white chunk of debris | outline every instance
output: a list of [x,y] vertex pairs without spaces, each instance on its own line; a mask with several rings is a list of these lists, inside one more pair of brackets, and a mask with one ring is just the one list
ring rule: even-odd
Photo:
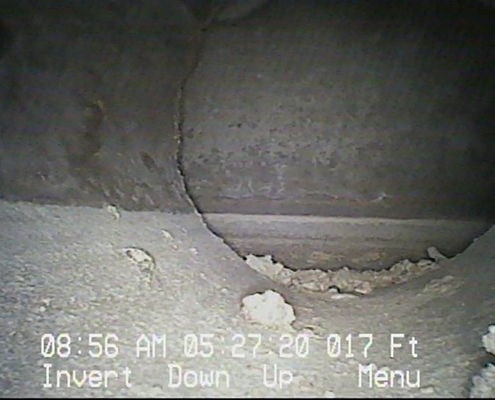
[[437,248],[436,248],[432,246],[427,249],[427,251],[428,257],[435,261],[435,262],[439,262],[445,259],[447,259],[447,257],[440,253]]
[[414,272],[418,268],[416,264],[407,259],[403,259],[395,264],[390,268],[390,272],[398,276],[402,275],[409,272]]
[[286,285],[290,285],[291,278],[294,272],[285,267],[283,264],[274,262],[271,255],[260,256],[260,257],[250,254],[246,258],[246,262],[251,268],[269,278],[275,281]]
[[167,239],[169,240],[173,240],[173,235],[172,237],[171,233],[166,230],[161,230],[162,235]]
[[326,271],[318,270],[310,269],[312,270],[303,270],[297,271],[294,275],[291,280],[291,285],[303,288],[312,291],[324,292],[328,290],[332,284],[331,278]]
[[488,333],[486,334],[482,337],[482,342],[485,349],[489,352],[495,355],[495,325],[491,325],[488,329]]
[[116,205],[110,204],[106,206],[106,208],[109,213],[109,214],[113,216],[115,220],[119,220],[121,216],[121,214],[119,210]]
[[[432,269],[438,267],[438,266],[434,261],[426,259],[421,259],[423,260],[419,260],[416,264],[413,263],[414,266],[420,270],[418,271],[423,271],[428,269]],[[407,272],[411,272],[410,268]]]
[[353,290],[355,292],[361,294],[368,294],[372,292],[373,290],[373,288],[370,282],[366,281],[363,281],[356,285],[355,286]]
[[242,303],[242,315],[248,320],[270,327],[287,327],[295,321],[295,316],[293,307],[285,302],[284,298],[278,293],[272,290],[268,290],[261,294],[254,294],[243,298]]
[[264,275],[271,278],[275,278],[285,267],[280,263],[274,263],[271,255],[266,255],[262,257],[258,257],[254,255],[250,254],[246,258],[246,262],[251,268]]
[[[495,365],[489,364],[481,370],[481,375],[473,377],[473,386],[470,392],[470,398],[495,398]],[[490,353],[495,354],[495,324],[488,327],[488,333],[482,337],[482,342],[485,349]]]
[[336,294],[332,294],[331,298],[334,300],[350,299],[354,299],[358,298],[356,295],[344,293],[334,293]]
[[145,250],[135,247],[130,247],[128,248],[124,248],[124,253],[133,263],[137,265],[142,269],[150,269],[150,270],[154,269],[155,261],[153,257]]
[[475,376],[473,379],[473,386],[470,392],[470,398],[495,398],[495,366],[492,364],[487,364],[489,365],[481,370],[481,376]]
[[431,259],[424,259],[414,263],[407,259],[401,260],[389,268],[377,271],[373,270],[352,270],[347,267],[343,267],[337,270],[302,269],[293,271],[280,263],[274,263],[271,255],[257,256],[251,254],[246,257],[246,262],[251,268],[277,282],[298,289],[329,293],[332,288],[336,288],[342,293],[368,294],[378,287],[384,287],[405,282],[439,267],[435,260],[440,260],[445,258],[435,247],[429,247],[428,252]]
[[[174,238],[170,232],[166,230],[162,229],[161,232],[164,238],[170,242],[173,242],[174,240]],[[175,250],[178,250],[178,245],[174,243],[171,243],[171,247]]]
[[331,277],[331,285],[338,287],[341,292],[356,292],[362,294],[366,294],[370,293],[373,289],[371,282],[373,281],[373,275],[372,271],[351,271],[348,267],[344,267],[334,272],[328,272]]

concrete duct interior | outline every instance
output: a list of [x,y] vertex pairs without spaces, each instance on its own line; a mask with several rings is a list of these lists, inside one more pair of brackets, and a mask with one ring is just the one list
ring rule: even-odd
[[[494,396],[495,385],[491,366],[479,372],[493,357],[495,339],[484,335],[495,321],[495,78],[495,11],[490,4],[464,1],[210,1],[206,0],[41,2],[0,0],[0,266],[3,278],[0,284],[0,389],[5,395],[34,396],[292,396]],[[207,384],[204,376],[219,378]]]

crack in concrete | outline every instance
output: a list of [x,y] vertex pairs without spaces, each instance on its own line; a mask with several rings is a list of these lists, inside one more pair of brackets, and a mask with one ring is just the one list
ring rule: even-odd
[[223,237],[217,234],[213,228],[209,225],[188,186],[184,164],[184,142],[185,134],[184,130],[185,112],[185,89],[190,78],[192,77],[198,66],[201,58],[206,35],[204,31],[211,26],[217,14],[222,11],[226,4],[221,3],[211,8],[209,15],[206,20],[201,22],[195,21],[193,23],[194,28],[190,40],[190,45],[186,59],[186,69],[181,81],[177,94],[176,101],[176,109],[174,115],[174,128],[176,132],[177,148],[176,159],[178,172],[182,183],[183,189],[190,204],[193,209],[210,232],[225,241]]

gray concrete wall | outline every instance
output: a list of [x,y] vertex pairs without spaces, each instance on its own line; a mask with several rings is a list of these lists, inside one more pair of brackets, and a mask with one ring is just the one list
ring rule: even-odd
[[[180,169],[186,173],[189,192],[204,212],[226,212],[403,217],[479,218],[492,213],[495,183],[493,148],[494,72],[492,35],[486,35],[488,10],[445,10],[434,19],[435,7],[413,7],[407,2],[380,3],[384,7],[362,6],[368,2],[345,3],[314,1],[274,1],[235,23],[214,25],[207,31],[199,68],[188,82],[185,107],[180,87],[196,64],[202,30],[210,15],[208,0],[161,2],[82,2],[60,8],[60,2],[1,1],[2,38],[0,66],[0,197],[15,200],[98,206],[110,202],[134,210],[157,209],[188,213],[193,209],[183,187]],[[183,124],[184,147],[179,133]]]
[[164,2],[121,2],[101,1],[66,2],[64,6],[57,2],[1,2],[2,40],[8,39],[9,46],[2,46],[0,65],[0,198],[64,204],[100,206],[105,202],[112,202],[128,209],[158,209],[179,212],[189,212],[193,209],[184,191],[176,160],[180,139],[174,124],[178,123],[177,93],[196,53],[197,36],[196,21],[180,1],[168,0]]
[[281,1],[273,0],[253,14],[236,22],[211,28],[200,65],[186,86],[185,139],[184,164],[190,192],[203,212],[262,213],[318,215],[374,216],[396,218],[479,218],[494,213],[495,185],[495,79],[493,14],[480,6],[458,2],[458,9],[449,2],[387,2]]

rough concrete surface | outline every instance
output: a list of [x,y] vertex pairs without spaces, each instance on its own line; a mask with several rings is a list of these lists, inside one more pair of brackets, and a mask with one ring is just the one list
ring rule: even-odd
[[168,0],[164,2],[135,3],[91,1],[61,5],[59,1],[35,2],[1,2],[3,25],[10,41],[1,60],[2,84],[0,88],[2,111],[0,118],[0,195],[7,199],[62,204],[100,206],[104,200],[115,202],[128,209],[159,209],[177,212],[191,212],[192,208],[184,192],[177,166],[177,151],[180,141],[174,125],[179,124],[177,94],[196,53],[196,22],[181,1]]
[[236,23],[212,25],[206,35],[201,61],[185,86],[185,107],[183,164],[189,192],[204,213],[276,214],[398,218],[454,218],[475,219],[493,215],[495,192],[494,136],[495,76],[493,20],[495,12],[471,6],[454,8],[448,2],[372,1],[321,1],[273,0],[259,10]]
[[[488,396],[494,392],[492,339],[486,339],[495,321],[494,141],[494,68],[489,21],[494,11],[473,2],[387,2],[175,0],[44,2],[0,0],[0,351],[0,397],[144,396],[153,397],[419,397]],[[262,268],[276,273],[269,280]]]
[[[118,220],[106,209],[63,207],[1,202],[0,209],[2,254],[0,265],[2,271],[0,323],[2,327],[0,351],[0,387],[3,396],[201,396],[323,396],[326,392],[341,396],[392,396],[407,397],[466,396],[471,385],[471,379],[487,360],[481,345],[481,336],[495,320],[495,252],[495,233],[493,229],[473,243],[464,253],[441,263],[441,267],[413,281],[374,292],[370,295],[334,300],[327,294],[291,290],[279,287],[251,269],[217,237],[211,234],[196,215],[175,215],[157,212],[121,212]],[[295,311],[296,321],[281,330],[248,322],[241,314],[241,298],[270,288],[281,293]],[[395,381],[395,387],[377,388],[375,381],[369,388],[369,373],[363,372],[359,387],[359,369],[371,365],[410,372],[410,384],[414,386],[418,370],[420,375],[419,387],[410,388]],[[181,383],[176,375],[179,367],[196,372],[227,371],[211,388],[195,384],[191,371]],[[125,248],[138,247],[153,257],[155,267],[150,282],[144,271],[126,256]],[[165,357],[162,343],[156,343],[156,354],[146,353],[145,338],[152,340],[152,333],[158,339],[167,334]],[[390,358],[390,340],[393,333],[406,335],[395,342],[404,345]],[[108,383],[101,382],[96,374],[84,382],[84,371],[108,371]],[[65,374],[57,385],[57,371],[75,371],[68,389]],[[417,342],[415,350],[407,343],[413,336]],[[138,342],[142,347],[137,357]],[[338,339],[342,348],[335,347]]]

